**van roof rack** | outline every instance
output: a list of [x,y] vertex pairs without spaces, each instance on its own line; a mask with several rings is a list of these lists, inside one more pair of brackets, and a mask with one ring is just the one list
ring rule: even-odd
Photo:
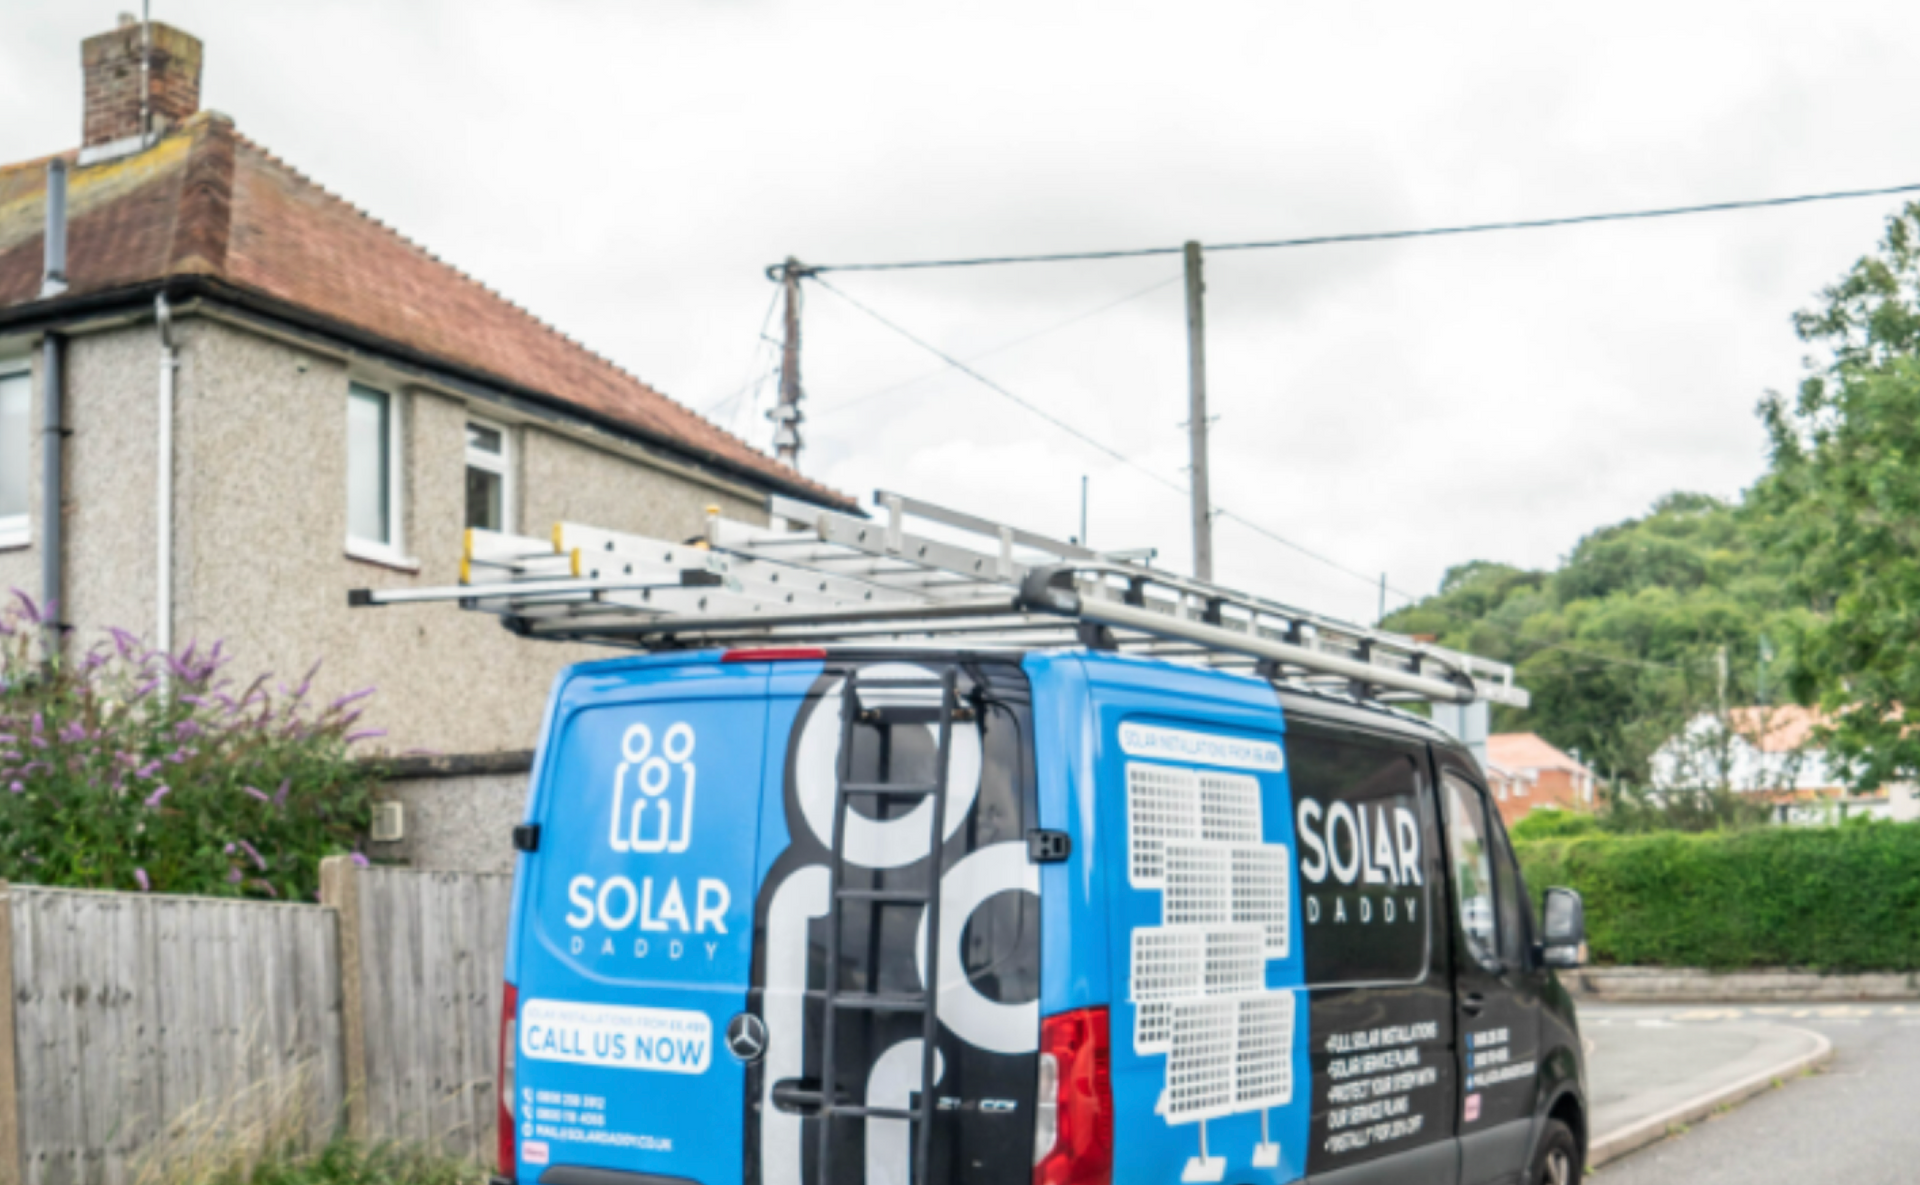
[[681,544],[561,521],[547,540],[469,529],[457,587],[352,590],[348,603],[359,607],[442,601],[500,616],[507,628],[527,637],[653,650],[791,645],[929,643],[1029,649],[1078,645],[1254,673],[1269,680],[1389,702],[1529,704],[1510,666],[1152,568],[1150,552],[1099,552],[882,490],[875,495],[879,518],[856,517],[775,495],[768,512],[791,529],[744,524],[709,508],[705,535]]

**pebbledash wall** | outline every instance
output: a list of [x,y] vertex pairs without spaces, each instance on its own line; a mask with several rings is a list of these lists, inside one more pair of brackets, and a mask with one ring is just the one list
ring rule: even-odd
[[[173,514],[172,632],[175,644],[223,642],[240,672],[292,683],[323,658],[316,688],[327,698],[376,685],[363,726],[388,730],[381,744],[404,766],[393,795],[407,805],[408,840],[376,855],[410,858],[428,868],[507,868],[507,830],[520,814],[527,760],[552,680],[561,666],[605,651],[514,638],[494,618],[442,606],[349,610],[347,589],[457,583],[465,496],[465,424],[474,415],[509,427],[513,493],[510,529],[541,537],[560,519],[679,540],[700,532],[708,505],[740,520],[765,521],[763,495],[746,485],[580,423],[525,412],[337,344],[254,323],[222,306],[192,304],[175,309],[176,380]],[[150,316],[67,339],[66,619],[83,646],[113,625],[156,637],[156,512],[159,336]],[[369,384],[401,396],[401,537],[409,565],[378,564],[346,555],[346,402],[351,382]],[[26,362],[33,372],[31,542],[0,551],[0,586],[38,595],[45,508],[40,503],[42,384],[35,341],[0,341],[0,367]]]

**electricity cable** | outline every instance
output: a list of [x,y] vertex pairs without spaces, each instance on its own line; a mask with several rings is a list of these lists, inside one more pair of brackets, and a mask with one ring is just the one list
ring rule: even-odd
[[[976,362],[1072,326],[1176,283],[1183,277],[1177,273],[1154,284],[1050,326],[970,356],[967,362]],[[809,420],[818,420],[947,373],[952,367],[942,367],[851,399],[809,412]]]
[[[1144,465],[991,379],[816,275],[811,277],[816,283],[887,328],[1013,403],[1113,460],[1138,472],[1182,497],[1191,497],[1191,491],[1185,486]],[[1380,586],[1378,574],[1369,575],[1286,538],[1268,528],[1216,503],[1211,510],[1215,518],[1229,518],[1270,540],[1375,588]],[[1388,591],[1411,602],[1420,599],[1388,585]]]
[[[1373,232],[1361,232],[1202,245],[1205,252],[1245,251],[1390,241],[1645,220],[1920,193],[1920,183],[1894,186],[1659,208]],[[1109,260],[1182,254],[1184,246],[1171,246],[1116,250],[910,261],[804,265],[804,274],[815,277],[824,272],[919,270],[1021,264]]]
[[704,417],[710,417],[722,407],[732,402],[751,389],[758,387],[768,377],[760,366],[759,358],[764,346],[769,340],[766,332],[780,295],[780,289],[776,287],[767,305],[753,351],[753,365],[762,371],[739,388],[705,406],[700,413]]

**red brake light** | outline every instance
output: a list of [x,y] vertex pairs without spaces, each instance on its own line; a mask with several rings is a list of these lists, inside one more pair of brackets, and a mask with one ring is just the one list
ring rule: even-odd
[[516,1171],[517,1149],[515,1126],[515,1077],[517,1042],[517,987],[507,982],[504,986],[497,1068],[497,1157],[499,1174],[510,1179],[514,1177]]
[[822,648],[788,647],[730,649],[724,652],[721,661],[725,663],[770,661],[823,660],[828,656],[826,650]]
[[1109,1016],[1107,1008],[1088,1008],[1045,1018],[1042,1023],[1040,1086],[1036,1132],[1034,1185],[1108,1185],[1113,1177],[1114,1113],[1110,1076]]

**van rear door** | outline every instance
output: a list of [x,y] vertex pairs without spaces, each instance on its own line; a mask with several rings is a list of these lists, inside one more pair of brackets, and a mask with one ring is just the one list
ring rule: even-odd
[[541,828],[538,850],[523,862],[514,966],[518,999],[514,1110],[517,1180],[535,1182],[553,1166],[619,1170],[724,1185],[743,1181],[746,1062],[728,1051],[727,1026],[745,1011],[752,964],[757,852],[763,793],[768,674],[762,664],[727,664],[710,655],[592,665],[575,670],[559,693],[541,762],[532,818]]
[[[1029,859],[1025,832],[1034,814],[1030,693],[1017,666],[940,655],[836,655],[824,664],[772,663],[768,764],[782,774],[763,809],[755,1007],[766,1023],[769,1050],[750,1070],[750,1097],[757,1114],[748,1142],[751,1185],[994,1185],[1031,1179],[1039,1032],[1039,869]],[[963,709],[951,719],[945,810],[936,829],[932,800],[841,794],[843,785],[927,785],[938,773],[940,680],[951,670]],[[919,1121],[898,1116],[921,1107],[926,997],[931,986],[937,1005],[929,1170],[923,1178],[913,1170]],[[918,1002],[902,1010],[843,1007],[834,1021],[831,1066],[825,1052],[828,991],[844,1002]],[[831,897],[838,814],[841,897]],[[937,949],[937,983],[929,985],[928,949]],[[939,894],[937,930],[925,899]],[[829,1091],[839,1114],[824,1119]],[[861,1115],[862,1107],[883,1108],[891,1115]],[[836,927],[838,963],[828,962]]]

